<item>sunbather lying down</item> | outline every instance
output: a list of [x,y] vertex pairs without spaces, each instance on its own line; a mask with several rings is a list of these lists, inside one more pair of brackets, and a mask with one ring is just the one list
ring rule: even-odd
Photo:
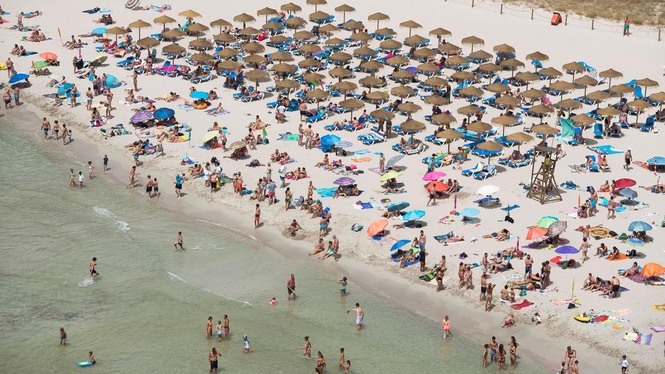
[[523,287],[527,290],[534,290],[540,288],[540,276],[536,273],[529,278],[510,282],[507,283],[508,287],[514,289],[519,289]]
[[502,241],[506,240],[510,238],[510,233],[507,229],[503,229],[499,232],[494,232],[490,234],[487,234],[483,235],[483,238],[493,238],[497,240],[498,241]]

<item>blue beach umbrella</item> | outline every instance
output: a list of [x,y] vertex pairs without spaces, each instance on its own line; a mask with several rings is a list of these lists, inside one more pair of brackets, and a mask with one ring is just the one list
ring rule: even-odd
[[646,162],[648,165],[661,166],[665,166],[665,157],[660,156],[656,156],[647,160]]
[[190,93],[190,97],[196,99],[206,99],[209,97],[209,93],[202,91],[194,91]]
[[97,27],[91,31],[91,34],[98,35],[103,35],[107,32],[107,28],[105,27]]
[[402,210],[405,209],[410,206],[410,203],[405,201],[401,201],[403,202],[399,202],[391,203],[387,208],[388,212],[397,212]]
[[643,221],[634,221],[629,225],[628,230],[631,231],[635,231],[639,232],[644,231],[649,231],[653,229],[653,227],[649,224]]
[[111,89],[120,87],[122,84],[115,76],[108,74],[106,76],[106,86]]
[[622,196],[632,199],[636,198],[638,196],[637,192],[629,188],[622,188],[624,189],[620,189],[618,193]]
[[404,221],[414,221],[419,219],[425,216],[426,212],[422,210],[413,210],[404,214],[404,216],[402,217]]
[[411,243],[411,241],[407,239],[403,239],[398,241],[394,244],[393,245],[390,250],[392,252],[397,250],[401,248],[410,243]]
[[174,116],[175,112],[174,110],[169,108],[164,107],[156,110],[153,114],[153,118],[160,120],[163,120],[168,119]]
[[572,246],[566,245],[567,246],[562,246],[557,248],[555,251],[557,253],[566,255],[566,262],[567,260],[567,256],[570,254],[574,254],[579,253],[579,249],[576,248]]
[[29,78],[29,74],[21,73],[17,73],[9,79],[9,84],[14,84],[24,80],[26,80]]
[[480,214],[480,212],[478,209],[472,208],[465,208],[459,212],[459,215],[461,215],[465,217],[474,217]]
[[329,134],[322,137],[321,138],[321,148],[323,152],[327,152],[328,151],[335,146],[335,144],[339,143],[341,139],[339,136],[333,134]]
[[645,244],[641,239],[637,238],[630,238],[626,241],[629,241],[627,242],[636,246],[641,246]]

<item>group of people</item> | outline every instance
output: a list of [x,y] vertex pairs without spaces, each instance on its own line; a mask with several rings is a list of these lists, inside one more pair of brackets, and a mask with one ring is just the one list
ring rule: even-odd
[[498,342],[495,336],[492,336],[490,342],[483,345],[482,366],[487,367],[490,363],[496,362],[499,370],[507,370],[506,360],[509,356],[511,366],[516,366],[517,362],[517,349],[519,346],[514,336],[511,336],[507,352],[503,344]]

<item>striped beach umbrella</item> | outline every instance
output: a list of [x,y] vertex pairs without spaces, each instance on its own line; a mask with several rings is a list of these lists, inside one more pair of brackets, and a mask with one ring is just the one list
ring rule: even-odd
[[153,118],[153,113],[149,111],[145,110],[136,113],[131,117],[130,122],[134,124],[139,123],[145,122]]
[[133,10],[140,6],[141,2],[141,0],[127,0],[125,4],[125,7],[128,9]]
[[341,186],[349,186],[354,184],[355,182],[356,181],[352,178],[348,177],[340,177],[332,183]]

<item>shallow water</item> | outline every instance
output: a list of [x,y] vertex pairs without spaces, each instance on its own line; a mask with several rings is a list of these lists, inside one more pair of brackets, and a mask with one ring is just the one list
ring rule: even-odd
[[[0,119],[0,158],[4,179],[4,190],[0,197],[0,234],[4,244],[0,249],[0,373],[61,373],[76,370],[75,362],[85,360],[88,350],[94,350],[99,365],[86,369],[92,372],[144,372],[151,371],[182,373],[207,371],[207,353],[213,345],[222,352],[221,371],[231,373],[313,373],[316,361],[300,358],[303,336],[310,335],[314,353],[319,350],[327,357],[329,373],[336,373],[339,348],[344,346],[354,373],[389,373],[446,371],[463,373],[484,372],[480,367],[481,343],[458,334],[448,342],[441,339],[439,324],[394,307],[390,302],[369,294],[351,282],[347,298],[339,297],[336,279],[268,250],[257,242],[203,222],[191,220],[163,211],[144,199],[131,195],[107,178],[99,177],[87,182],[83,189],[67,187],[70,167],[85,172],[84,163],[54,151],[63,146],[43,143],[35,136],[19,137]],[[228,313],[231,323],[232,339],[218,343],[204,338],[204,323],[210,314],[216,321]],[[366,328],[358,333],[354,327],[354,315],[343,312],[358,301],[366,311]],[[299,301],[287,303],[284,287],[288,273],[297,274]],[[94,282],[88,281],[88,260],[96,255],[101,277]],[[171,245],[178,230],[184,231],[186,252],[176,252]],[[68,347],[58,347],[58,327],[64,327],[69,334]],[[532,362],[522,357],[518,372],[539,372]],[[242,353],[241,338],[246,332],[254,347],[250,354]],[[278,306],[267,306],[272,295],[279,300]]]

